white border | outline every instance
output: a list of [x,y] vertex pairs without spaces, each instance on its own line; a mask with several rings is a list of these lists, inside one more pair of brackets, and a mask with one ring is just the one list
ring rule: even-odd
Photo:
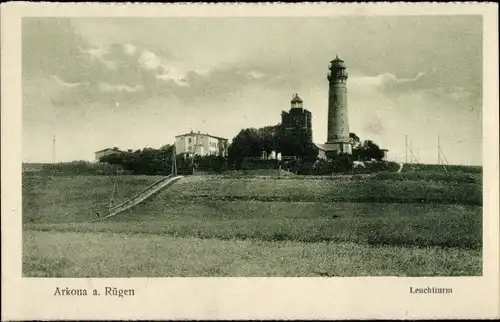
[[[171,4],[94,4],[6,3],[1,6],[1,42],[2,90],[1,103],[2,175],[1,179],[2,211],[2,320],[60,319],[291,319],[464,318],[499,318],[499,219],[498,106],[498,10],[496,4],[463,3],[459,4],[418,3],[412,4],[371,3],[367,4],[230,4],[224,5],[202,4],[175,5]],[[21,72],[21,17],[36,16],[139,17],[194,16],[311,16],[356,15],[451,15],[478,14],[483,16],[484,30],[483,160],[484,178],[484,275],[480,277],[397,278],[393,277],[340,278],[141,278],[117,279],[47,279],[21,278]],[[55,285],[100,288],[108,285],[136,289],[136,297],[113,299],[86,297],[52,297]],[[419,296],[408,294],[409,286],[422,286],[453,287],[453,294],[448,296]]]

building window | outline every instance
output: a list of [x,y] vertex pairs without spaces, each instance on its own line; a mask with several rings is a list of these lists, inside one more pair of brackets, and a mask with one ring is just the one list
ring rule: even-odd
[[191,144],[192,143],[192,139],[190,138],[188,138],[188,143]]

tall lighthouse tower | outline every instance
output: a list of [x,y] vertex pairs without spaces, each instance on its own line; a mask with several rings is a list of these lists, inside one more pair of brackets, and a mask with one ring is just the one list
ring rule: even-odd
[[325,150],[331,152],[352,154],[352,147],[349,136],[348,110],[347,103],[347,92],[346,83],[348,76],[346,69],[346,63],[337,57],[330,62],[329,71],[327,78],[329,82],[328,120],[328,130],[327,141],[325,145]]

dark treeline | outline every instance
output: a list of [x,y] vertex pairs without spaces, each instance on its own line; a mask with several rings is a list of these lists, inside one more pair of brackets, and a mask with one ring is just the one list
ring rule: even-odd
[[354,133],[350,133],[351,141],[353,145],[352,154],[352,159],[359,161],[368,161],[373,159],[379,161],[381,161],[384,157],[384,153],[382,149],[376,143],[371,140],[365,140],[362,144],[359,137]]
[[114,175],[124,171],[120,165],[104,163],[96,163],[80,160],[81,161],[63,162],[52,164],[39,164],[33,169],[23,169],[23,175],[39,175],[62,176],[85,175]]
[[[228,151],[228,164],[235,169],[240,169],[246,166],[245,159],[249,157],[260,157],[264,151],[268,156],[272,150],[284,156],[292,156],[297,157],[297,160],[283,162],[283,166],[289,169],[293,172],[300,172],[298,169],[307,165],[305,164],[314,164],[320,162],[318,159],[318,151],[314,146],[310,138],[310,134],[305,130],[300,129],[292,131],[287,131],[279,124],[275,126],[268,126],[260,128],[249,128],[241,130],[233,140]],[[353,147],[352,155],[339,155],[329,162],[323,161],[324,165],[316,167],[318,171],[324,171],[318,169],[330,166],[329,172],[342,172],[344,168],[348,168],[354,160],[363,161],[367,161],[373,159],[379,161],[383,159],[384,153],[377,144],[370,140],[361,142],[360,138],[354,133],[349,133]],[[263,164],[264,167],[270,167],[266,164]]]
[[245,158],[250,157],[260,157],[264,151],[268,155],[273,151],[279,153],[283,156],[294,156],[302,160],[315,160],[318,154],[318,152],[311,141],[307,130],[286,131],[280,124],[273,126],[268,126],[261,128],[249,128],[241,130],[236,137],[234,137],[228,151],[228,163],[236,169],[240,169]]
[[[352,172],[352,161],[357,160],[382,160],[383,152],[373,141],[367,140],[362,143],[359,137],[355,133],[350,134],[353,145],[353,155],[339,155],[331,160],[318,160],[318,151],[312,143],[310,135],[306,130],[296,129],[289,131],[279,125],[273,126],[268,126],[261,128],[250,128],[241,130],[228,147],[228,156],[196,156],[192,158],[185,154],[176,155],[177,174],[185,175],[200,172],[211,172],[220,173],[230,170],[255,169],[275,169],[279,168],[298,174],[326,174],[336,172]],[[101,158],[100,161],[111,165],[118,165],[127,172],[133,174],[158,175],[167,175],[172,173],[172,168],[174,149],[174,145],[165,145],[159,149],[147,148],[140,150],[117,151],[113,154]],[[284,157],[282,161],[274,160],[257,160],[264,153],[270,155],[272,151],[279,153]],[[295,157],[292,161],[285,157]]]
[[[102,157],[99,161],[114,165],[119,165],[126,171],[132,174],[159,175],[167,175],[172,173],[173,153],[174,147],[168,145],[159,149],[145,148],[141,150],[131,151],[122,151]],[[227,169],[227,159],[219,156],[195,156],[194,159],[189,157],[185,154],[177,154],[176,159],[177,173],[185,175],[191,174],[195,171],[205,171],[222,172]]]

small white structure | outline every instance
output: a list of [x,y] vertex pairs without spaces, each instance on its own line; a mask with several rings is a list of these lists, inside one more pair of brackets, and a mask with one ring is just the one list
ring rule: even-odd
[[369,161],[365,161],[365,163],[372,164],[372,163],[376,163],[379,162],[375,159],[371,158]]
[[353,168],[366,168],[366,166],[364,162],[360,161],[353,161]]

